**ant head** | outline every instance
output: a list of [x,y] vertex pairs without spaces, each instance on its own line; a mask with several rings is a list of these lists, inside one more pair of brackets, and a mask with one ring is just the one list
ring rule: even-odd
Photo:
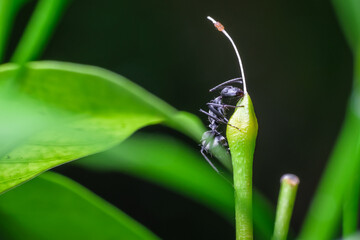
[[239,88],[231,86],[229,86],[225,87],[221,92],[220,95],[225,98],[239,97],[243,97],[244,96],[244,92]]

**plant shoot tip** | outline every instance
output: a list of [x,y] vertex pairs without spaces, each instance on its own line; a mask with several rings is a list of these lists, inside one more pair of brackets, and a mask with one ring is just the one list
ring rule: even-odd
[[208,16],[207,15],[207,19],[214,23],[215,25],[216,22],[212,17]]
[[280,182],[283,183],[285,181],[289,184],[293,186],[297,186],[300,182],[299,178],[296,175],[292,174],[286,174],[282,176]]
[[221,32],[222,30],[223,32],[225,28],[224,27],[221,23],[215,20],[209,16],[207,18],[212,22],[217,29],[217,30]]
[[246,84],[244,71],[240,55],[234,42],[230,36],[225,30],[224,26],[219,22],[215,21],[212,17],[208,16],[207,19],[209,19],[214,25],[217,29],[217,30],[221,32],[228,38],[231,43],[233,47],[239,62],[240,71],[241,77],[243,80],[243,85],[245,95],[247,93],[247,89]]

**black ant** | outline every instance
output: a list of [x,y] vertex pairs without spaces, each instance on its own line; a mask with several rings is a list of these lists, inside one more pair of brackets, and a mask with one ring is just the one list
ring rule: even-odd
[[[229,121],[226,116],[226,112],[227,108],[231,108],[244,107],[242,106],[236,106],[224,103],[224,100],[231,100],[235,99],[238,100],[244,96],[247,92],[244,73],[242,64],[240,56],[236,47],[233,41],[226,31],[221,23],[216,21],[210,17],[207,18],[213,22],[214,26],[220,31],[224,33],[227,38],[229,39],[233,46],[239,62],[240,70],[241,74],[241,78],[237,78],[229,80],[216,86],[209,91],[212,92],[217,90],[221,90],[219,96],[210,101],[207,105],[209,109],[208,112],[201,109],[199,110],[208,116],[209,126],[210,130],[206,131],[203,135],[201,141],[201,153],[214,170],[219,173],[219,171],[209,159],[205,154],[211,154],[211,150],[219,146],[224,147],[229,153],[229,148],[228,143],[226,139],[221,133],[219,129],[220,124],[228,125],[242,131],[238,128],[228,123]],[[230,85],[234,83],[243,83],[243,90],[237,87]]]
[[244,93],[240,88],[232,86],[226,84],[235,83],[243,83],[239,80],[242,78],[236,78],[225,82],[211,89],[210,88],[210,92],[223,88],[221,91],[219,96],[207,103],[209,109],[207,113],[204,110],[200,109],[200,111],[208,116],[209,126],[210,130],[205,132],[202,137],[201,142],[201,153],[214,170],[219,173],[218,169],[214,165],[208,158],[205,153],[210,153],[210,150],[218,146],[222,146],[229,152],[228,145],[226,138],[219,132],[218,128],[221,123],[231,126],[238,129],[238,128],[229,124],[227,119],[225,115],[227,108],[232,108],[241,107],[243,106],[237,106],[226,104],[222,101],[225,99],[232,99],[237,98],[237,100],[242,97],[243,97]]

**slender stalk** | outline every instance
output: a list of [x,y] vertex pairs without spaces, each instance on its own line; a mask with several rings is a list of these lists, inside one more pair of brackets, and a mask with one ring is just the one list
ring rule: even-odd
[[252,207],[252,178],[253,152],[249,151],[243,151],[245,155],[241,156],[233,157],[234,177],[235,201],[235,207],[236,229],[236,239],[238,240],[253,239],[253,230]]
[[6,43],[7,42],[9,29],[11,24],[10,25],[12,14],[12,0],[2,0],[4,1],[0,1],[0,62],[2,62],[5,53]]
[[7,43],[9,36],[9,32],[14,20],[15,15],[17,11],[16,11],[21,4],[18,3],[18,1],[10,0],[1,0],[0,3],[0,63],[3,61],[7,44]]
[[16,49],[14,54],[10,61],[22,64],[35,59],[38,58],[45,47],[65,7],[68,1],[66,0],[40,0],[36,7],[36,8],[24,33],[17,48]]
[[360,180],[358,175],[356,175],[349,185],[349,186],[345,195],[345,198],[343,206],[343,238],[348,237],[356,233],[357,231],[358,222],[359,206],[360,188],[359,184]]
[[297,191],[298,186],[299,182],[299,178],[292,174],[285,174],[281,179],[281,186],[279,195],[276,215],[274,231],[273,235],[272,240],[286,240],[289,229],[290,222]]
[[219,31],[223,33],[228,39],[231,43],[235,52],[239,63],[241,79],[243,80],[243,87],[245,95],[247,93],[247,89],[245,77],[245,74],[241,58],[238,50],[234,42],[231,37],[226,31],[223,25],[212,18],[213,17],[208,16],[207,19],[209,19]]
[[251,100],[249,95],[245,93],[245,96],[241,99],[237,105],[243,105],[244,107],[237,109],[229,120],[230,125],[227,128],[227,137],[231,153],[233,166],[234,187],[235,193],[235,206],[236,228],[236,240],[249,240],[253,239],[252,203],[252,177],[253,157],[258,127],[256,118]]

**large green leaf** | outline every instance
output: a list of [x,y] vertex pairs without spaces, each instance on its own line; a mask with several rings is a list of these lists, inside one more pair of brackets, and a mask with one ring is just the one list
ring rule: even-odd
[[[184,132],[187,127],[175,118],[179,113],[167,104],[121,76],[100,68],[69,63],[53,62],[34,62],[28,64],[20,80],[18,92],[9,98],[9,94],[5,92],[8,81],[12,81],[17,65],[9,64],[0,66],[0,105],[2,110],[0,118],[0,155],[0,193],[21,183],[54,166],[110,148],[125,139],[138,129],[144,126],[161,122],[165,120]],[[197,136],[201,130],[197,130]],[[11,141],[10,147],[7,142]]]
[[[213,209],[233,222],[234,216],[234,195],[232,185],[224,179],[218,176],[202,157],[199,152],[195,152],[175,139],[169,137],[152,135],[137,134],[128,139],[118,146],[108,151],[87,157],[75,163],[96,170],[115,170],[136,176],[158,184],[187,196]],[[272,233],[274,216],[274,212],[268,203],[259,193],[254,192],[254,223],[256,230],[257,237],[263,239],[270,239]]]
[[53,240],[76,239],[99,240],[126,239],[130,240],[149,239],[159,239],[148,230],[116,208],[73,181],[55,173],[46,173],[32,181],[6,194],[0,196],[0,216],[1,220],[0,229],[0,235],[1,239],[14,240],[32,239],[41,240]]

